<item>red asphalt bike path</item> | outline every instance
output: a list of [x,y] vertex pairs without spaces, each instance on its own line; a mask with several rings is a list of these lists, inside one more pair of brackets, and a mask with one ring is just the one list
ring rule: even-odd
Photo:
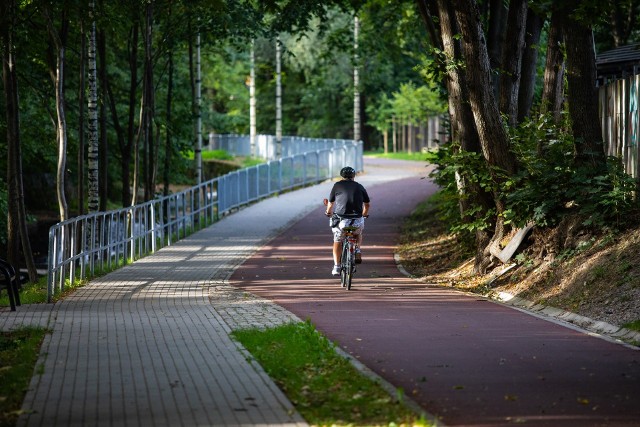
[[268,243],[237,269],[230,279],[230,284],[269,299],[303,319],[308,319],[324,334],[348,353],[410,397],[426,411],[451,426],[503,426],[517,424],[544,426],[640,426],[640,351],[589,334],[491,301],[485,298],[419,282],[403,275],[395,265],[394,252],[403,218],[436,190],[430,181],[414,177],[366,187],[371,198],[371,217],[366,221],[363,248],[363,261],[354,277],[351,292],[340,287],[339,279],[331,276],[331,235],[321,201],[317,208]]

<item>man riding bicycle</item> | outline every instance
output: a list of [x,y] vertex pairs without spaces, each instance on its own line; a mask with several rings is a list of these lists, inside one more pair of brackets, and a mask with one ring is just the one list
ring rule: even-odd
[[355,182],[356,170],[348,166],[341,169],[340,174],[343,179],[335,183],[331,191],[326,209],[327,216],[332,216],[330,224],[333,235],[333,255],[334,265],[332,271],[332,275],[340,275],[341,249],[341,243],[344,236],[343,227],[358,227],[354,233],[357,238],[356,263],[361,263],[361,257],[360,246],[362,242],[362,233],[364,226],[364,217],[368,216],[370,201],[367,191],[360,183]]

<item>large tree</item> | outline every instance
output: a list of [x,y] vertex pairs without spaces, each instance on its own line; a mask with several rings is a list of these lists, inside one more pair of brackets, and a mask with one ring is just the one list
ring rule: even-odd
[[21,243],[22,249],[30,280],[35,282],[37,274],[27,230],[27,220],[23,188],[22,165],[22,151],[20,133],[20,116],[19,107],[18,76],[16,62],[15,29],[18,16],[18,8],[15,0],[9,0],[0,4],[0,43],[2,50],[2,58],[3,82],[6,117],[8,155],[7,170],[8,196],[7,229],[7,257],[10,264],[19,266],[19,248]]
[[569,110],[573,134],[575,141],[575,153],[577,166],[586,166],[595,174],[601,173],[606,166],[606,162],[598,110],[596,79],[596,71],[593,32],[590,22],[592,14],[598,9],[581,8],[580,0],[564,1],[559,11],[562,17],[564,37],[567,55],[566,62],[566,73],[569,102]]
[[[461,43],[457,35],[459,31],[452,6],[447,0],[439,0],[433,1],[417,0],[418,8],[431,36],[432,43],[437,49],[442,51],[442,61],[441,68],[445,71],[444,80],[448,99],[451,128],[451,139],[461,152],[481,154],[481,145],[469,101],[469,95],[466,83],[466,69],[460,65],[463,60]],[[490,194],[483,190],[474,176],[477,173],[469,168],[460,167],[456,173],[456,182],[459,196],[460,214],[464,222],[468,222],[485,216],[492,207],[493,202]],[[476,269],[480,269],[484,259],[483,255],[484,249],[490,240],[490,235],[486,229],[477,228],[475,233],[477,249],[477,253],[475,265]],[[481,210],[473,211],[474,206],[481,207]],[[474,211],[473,218],[469,213]]]

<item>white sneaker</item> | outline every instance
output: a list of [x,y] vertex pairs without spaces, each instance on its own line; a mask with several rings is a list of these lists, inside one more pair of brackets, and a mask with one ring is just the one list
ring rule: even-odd
[[340,275],[340,266],[338,265],[334,265],[334,266],[331,273],[333,276],[337,276]]

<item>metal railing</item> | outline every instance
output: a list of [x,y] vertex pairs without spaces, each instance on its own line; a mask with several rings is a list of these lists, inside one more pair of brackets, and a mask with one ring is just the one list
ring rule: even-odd
[[[344,165],[352,165],[360,172],[363,168],[363,143],[349,140],[332,140],[331,148],[311,150],[226,174],[180,192],[129,207],[107,212],[92,213],[67,220],[51,227],[49,233],[48,270],[48,302],[68,284],[97,275],[101,271],[110,271],[173,243],[209,225],[240,207],[278,193],[320,182],[335,177]],[[305,145],[309,139],[300,139],[299,144],[309,148],[316,145]]]
[[345,140],[335,139],[323,139],[283,136],[281,142],[281,156],[276,155],[278,149],[276,137],[272,135],[256,135],[254,143],[256,145],[252,151],[250,136],[246,135],[240,135],[230,134],[220,135],[211,133],[209,136],[208,144],[203,146],[203,150],[214,150],[218,149],[223,150],[235,156],[254,156],[269,160],[273,160],[279,157],[287,157],[308,152],[341,147],[345,144]]

